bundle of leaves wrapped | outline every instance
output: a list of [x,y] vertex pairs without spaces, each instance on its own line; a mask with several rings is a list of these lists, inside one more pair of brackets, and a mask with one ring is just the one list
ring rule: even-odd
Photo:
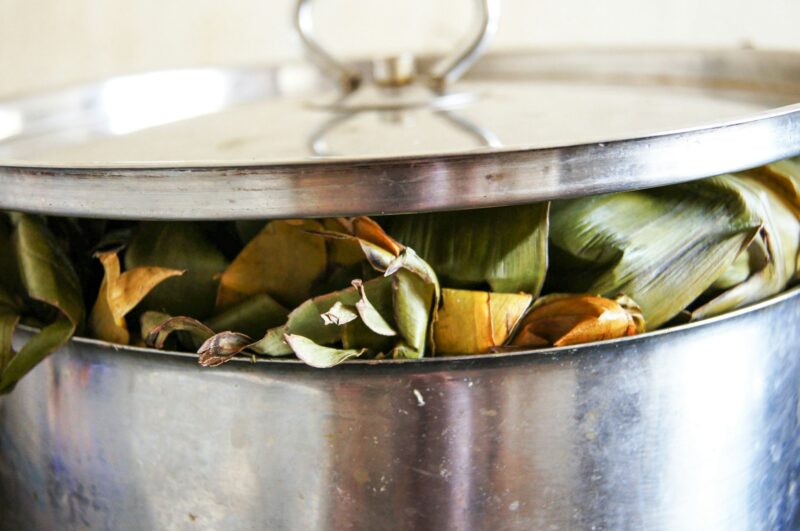
[[[800,163],[788,160],[745,172],[657,189],[494,209],[384,217],[197,223],[175,222],[130,222],[48,218],[21,213],[0,214],[0,390],[8,391],[26,372],[76,334],[120,344],[196,351],[203,366],[217,366],[236,356],[295,356],[313,367],[330,367],[352,358],[398,359],[475,354],[568,345],[627,336],[668,325],[714,316],[778,294],[797,276],[800,241]],[[39,328],[17,352],[11,347],[15,329],[20,322]]]

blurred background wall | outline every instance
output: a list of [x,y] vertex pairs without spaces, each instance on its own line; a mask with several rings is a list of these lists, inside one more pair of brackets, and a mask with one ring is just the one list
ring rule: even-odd
[[[209,64],[247,64],[301,57],[301,49],[291,30],[292,0],[0,0],[0,96],[66,83],[155,68]],[[776,49],[800,49],[800,0],[503,0],[503,14],[493,48],[604,46],[754,47]],[[465,0],[316,0],[315,19],[320,37],[331,49],[345,55],[362,57],[399,51],[445,50],[462,36],[472,16],[472,2]]]

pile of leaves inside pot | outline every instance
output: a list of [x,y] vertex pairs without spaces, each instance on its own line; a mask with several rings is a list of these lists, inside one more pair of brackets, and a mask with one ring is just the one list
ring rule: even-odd
[[[200,365],[217,366],[235,358],[294,356],[314,367],[328,368],[353,358],[395,359],[482,354],[563,346],[617,338],[716,315],[759,301],[785,290],[797,277],[800,240],[800,162],[787,160],[750,171],[657,189],[493,209],[381,217],[213,222],[144,222],[89,220],[16,213],[0,213],[0,391],[7,391],[42,359],[77,334],[118,344],[197,352]],[[33,333],[14,335],[20,322],[36,329]]]

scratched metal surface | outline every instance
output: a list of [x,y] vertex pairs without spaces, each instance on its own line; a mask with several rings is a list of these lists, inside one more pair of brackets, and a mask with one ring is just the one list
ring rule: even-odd
[[790,530],[800,525],[800,328],[800,295],[795,291],[752,309],[696,325],[620,341],[520,355],[371,365],[357,363],[322,372],[294,363],[232,363],[216,369],[201,369],[191,357],[74,341],[35,369],[10,396],[0,397],[0,523],[7,530],[56,529],[651,529]]

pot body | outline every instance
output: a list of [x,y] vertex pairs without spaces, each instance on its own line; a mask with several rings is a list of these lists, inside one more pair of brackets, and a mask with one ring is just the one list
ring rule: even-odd
[[626,340],[534,354],[379,365],[353,364],[322,372],[292,363],[231,363],[216,369],[202,369],[190,358],[74,340],[37,367],[10,395],[0,398],[0,519],[3,529],[486,529],[797,529],[800,521],[800,296],[795,292],[724,318]]

